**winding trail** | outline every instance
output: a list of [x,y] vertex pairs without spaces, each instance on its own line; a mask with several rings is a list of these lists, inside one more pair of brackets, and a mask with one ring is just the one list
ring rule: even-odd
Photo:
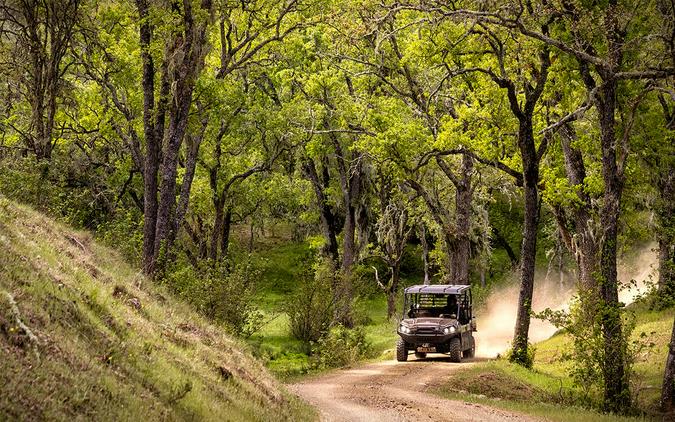
[[411,356],[408,362],[387,361],[370,364],[358,368],[336,371],[287,386],[290,390],[317,408],[322,421],[460,421],[537,421],[542,420],[523,414],[499,409],[484,405],[454,400],[444,399],[428,392],[430,388],[440,385],[449,374],[470,362],[458,364],[439,359],[416,360]]

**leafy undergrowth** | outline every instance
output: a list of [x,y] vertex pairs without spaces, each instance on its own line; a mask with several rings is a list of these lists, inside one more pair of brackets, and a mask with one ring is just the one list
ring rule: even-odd
[[[636,418],[620,418],[614,415],[603,415],[580,406],[599,400],[598,392],[574,386],[568,376],[568,364],[562,358],[564,353],[571,345],[570,339],[565,334],[559,334],[537,344],[533,369],[529,370],[502,360],[479,362],[459,371],[436,390],[440,395],[451,398],[475,401],[541,416],[554,421],[641,420]],[[637,318],[637,324],[633,335],[634,339],[642,339],[646,344],[653,343],[653,347],[644,348],[636,357],[631,385],[635,410],[642,418],[659,417],[657,409],[666,355],[672,327],[674,310],[652,311],[643,303],[630,306]]]
[[160,288],[145,280],[113,251],[96,244],[88,233],[72,231],[27,208],[0,197],[0,368],[0,420],[63,420],[75,417],[87,420],[135,420],[141,417],[150,420],[303,420],[314,418],[313,411],[286,393],[261,364],[251,357],[245,344],[229,337],[220,328],[209,323]]
[[[267,367],[277,376],[286,381],[290,381],[313,372],[309,354],[312,345],[307,345],[291,336],[288,316],[284,311],[288,297],[296,293],[300,277],[312,277],[308,271],[309,265],[313,261],[312,252],[307,242],[289,242],[282,243],[261,244],[254,256],[261,265],[262,271],[258,286],[259,294],[258,305],[263,316],[263,323],[248,340],[258,357],[265,361]],[[369,294],[359,299],[355,306],[355,314],[359,324],[363,329],[370,347],[369,358],[393,359],[393,350],[397,339],[396,328],[398,315],[387,321],[386,314],[386,297],[381,291],[376,289],[374,279],[373,286],[360,286]],[[414,284],[415,279],[404,279],[402,285]]]
[[254,255],[261,264],[262,274],[258,286],[260,300],[258,305],[263,316],[263,322],[248,340],[258,357],[263,360],[268,368],[279,377],[286,380],[305,374],[309,371],[309,364],[308,347],[300,341],[292,337],[290,333],[288,316],[284,311],[285,302],[288,296],[294,293],[299,279],[304,276],[303,272],[311,258],[309,246],[305,243],[288,243],[266,245]]

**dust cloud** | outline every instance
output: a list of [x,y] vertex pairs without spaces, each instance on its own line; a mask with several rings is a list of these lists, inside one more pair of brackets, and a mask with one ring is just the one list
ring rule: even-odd
[[[493,358],[509,349],[513,337],[519,293],[518,274],[513,274],[508,287],[493,291],[485,302],[485,306],[475,312],[478,330],[475,334],[477,356]],[[641,249],[633,258],[620,262],[618,268],[618,277],[622,287],[619,294],[619,299],[626,304],[632,303],[636,296],[646,291],[652,280],[657,277],[657,257],[653,243]],[[533,312],[540,312],[547,308],[555,310],[567,310],[575,291],[575,274],[547,274],[539,271],[535,276],[535,287],[533,301]],[[532,319],[529,332],[530,342],[535,343],[546,339],[553,335],[557,329],[547,321]]]

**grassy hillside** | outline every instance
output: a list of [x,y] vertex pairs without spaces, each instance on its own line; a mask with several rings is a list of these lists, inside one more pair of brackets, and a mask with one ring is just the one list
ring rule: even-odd
[[27,208],[0,197],[0,420],[63,420],[75,417],[90,420],[137,420],[141,415],[148,420],[311,420],[315,414],[284,391],[264,367],[249,355],[248,346],[231,338],[142,277],[113,251],[98,245],[88,233],[72,231]]
[[[568,335],[558,334],[536,345],[535,362],[531,371],[509,363],[504,359],[478,363],[459,372],[438,389],[439,394],[450,397],[460,397],[540,415],[556,421],[567,421],[624,420],[614,416],[604,415],[577,407],[592,400],[599,401],[600,391],[585,391],[573,385],[568,375],[568,364],[560,357],[572,346]],[[636,412],[648,416],[658,416],[658,405],[665,362],[675,310],[651,311],[645,304],[637,303],[629,307],[635,314],[637,322],[633,335],[634,341],[639,339],[646,344],[653,343],[653,347],[644,348],[637,356],[631,381],[631,387]]]

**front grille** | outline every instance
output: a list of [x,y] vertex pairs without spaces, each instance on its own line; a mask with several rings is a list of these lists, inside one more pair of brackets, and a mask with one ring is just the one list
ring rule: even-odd
[[435,343],[439,341],[440,337],[434,336],[421,336],[418,335],[414,336],[414,341],[419,344],[424,343]]

